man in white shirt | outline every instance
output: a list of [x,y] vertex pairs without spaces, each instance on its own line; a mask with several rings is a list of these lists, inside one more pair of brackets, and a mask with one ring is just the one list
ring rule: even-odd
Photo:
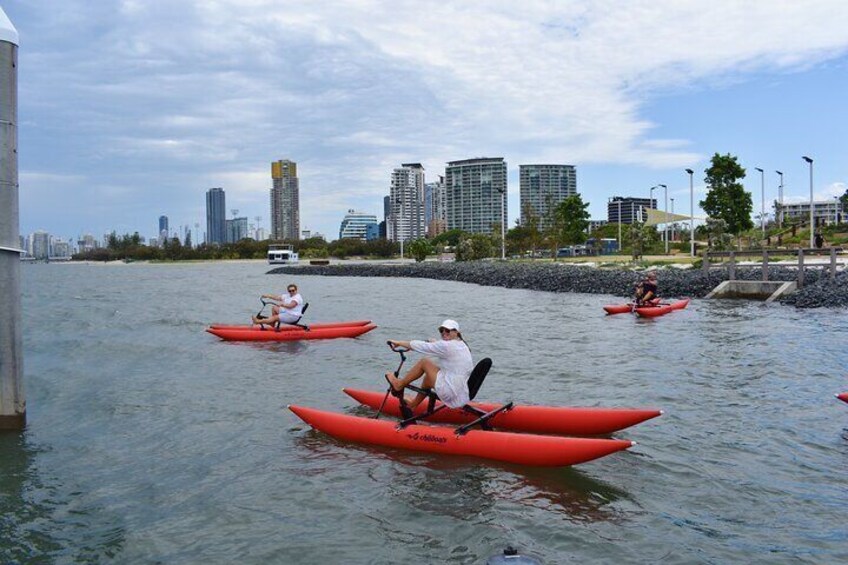
[[263,294],[262,299],[267,298],[279,302],[272,307],[272,316],[267,318],[261,318],[253,316],[253,323],[262,325],[266,324],[273,325],[278,322],[284,324],[294,324],[298,322],[302,316],[303,312],[303,300],[295,284],[290,284],[287,288],[287,296],[279,295]]

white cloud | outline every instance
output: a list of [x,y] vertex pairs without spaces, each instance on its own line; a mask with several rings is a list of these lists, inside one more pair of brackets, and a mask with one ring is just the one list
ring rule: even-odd
[[190,186],[199,201],[207,186],[222,186],[251,202],[270,186],[269,162],[284,157],[300,163],[304,223],[313,223],[386,192],[391,169],[403,161],[423,162],[433,176],[450,160],[482,155],[505,157],[512,166],[525,162],[613,163],[656,169],[685,167],[704,158],[688,139],[670,139],[642,114],[643,106],[661,91],[665,95],[742,80],[750,72],[792,72],[844,55],[848,44],[842,1],[760,2],[599,1],[429,2],[360,0],[301,3],[266,0],[230,0],[179,2],[126,0],[94,6],[78,1],[29,8],[33,25],[22,26],[22,101],[38,115],[32,137],[85,144],[85,154],[65,166],[98,176],[108,167],[140,183]]

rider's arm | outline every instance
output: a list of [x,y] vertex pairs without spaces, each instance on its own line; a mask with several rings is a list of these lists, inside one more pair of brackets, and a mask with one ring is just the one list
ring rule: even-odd
[[410,342],[408,341],[396,340],[389,340],[390,343],[395,347],[400,347],[408,349],[410,349]]

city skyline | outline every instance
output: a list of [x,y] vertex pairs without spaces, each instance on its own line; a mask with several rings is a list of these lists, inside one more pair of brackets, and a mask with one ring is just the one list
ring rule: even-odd
[[840,135],[847,124],[841,98],[848,85],[848,32],[841,23],[842,4],[834,1],[754,3],[634,2],[625,4],[528,2],[517,5],[386,5],[385,11],[353,2],[301,6],[296,14],[284,6],[222,1],[212,5],[185,1],[168,14],[143,3],[104,2],[95,6],[73,0],[56,7],[15,0],[2,5],[19,32],[19,125],[21,234],[42,230],[68,237],[112,231],[153,236],[158,215],[168,215],[172,227],[193,226],[205,218],[203,192],[218,185],[227,191],[228,205],[269,228],[267,162],[284,157],[299,164],[301,229],[333,236],[347,208],[381,216],[380,201],[388,191],[388,173],[400,163],[421,162],[433,182],[451,160],[498,155],[508,161],[508,225],[520,215],[518,164],[567,163],[578,169],[580,191],[593,219],[603,219],[609,196],[647,196],[649,187],[666,183],[680,213],[688,210],[688,168],[695,170],[696,201],[703,198],[703,170],[714,152],[735,154],[748,171],[745,186],[759,204],[760,178],[753,168],[764,168],[767,205],[777,197],[778,170],[783,171],[787,202],[810,198],[806,154],[815,160],[814,193],[822,200],[845,192],[847,174]]

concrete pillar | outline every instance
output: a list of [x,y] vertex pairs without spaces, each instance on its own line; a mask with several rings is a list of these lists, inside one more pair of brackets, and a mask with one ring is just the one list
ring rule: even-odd
[[799,289],[803,288],[804,280],[804,249],[799,247],[798,252],[798,271],[797,288]]
[[768,256],[768,251],[764,249],[763,252],[762,281],[768,281],[768,265],[769,261]]
[[0,391],[0,429],[24,429],[26,409],[23,385],[20,280],[18,177],[17,134],[17,63],[18,33],[4,12],[0,7],[0,314]]
[[834,247],[830,247],[830,278],[832,282],[835,278],[837,265],[836,258],[836,251]]

